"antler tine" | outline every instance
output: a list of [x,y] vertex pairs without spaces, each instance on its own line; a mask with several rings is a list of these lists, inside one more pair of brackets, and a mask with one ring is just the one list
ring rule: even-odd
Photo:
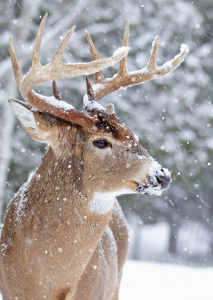
[[62,56],[66,47],[68,42],[69,42],[70,38],[76,27],[75,24],[68,32],[66,36],[60,46],[53,59],[51,63],[51,65],[53,65],[58,61],[62,61]]
[[19,90],[24,99],[30,103],[35,106],[39,105],[40,101],[35,102],[35,93],[32,97],[32,88],[38,84],[42,82],[57,79],[69,78],[78,76],[85,75],[97,72],[114,64],[122,59],[128,52],[129,48],[125,47],[118,49],[110,58],[97,59],[93,61],[86,63],[76,63],[72,64],[68,63],[62,63],[62,56],[65,48],[75,28],[75,26],[68,32],[66,36],[55,55],[52,62],[44,66],[40,64],[39,56],[42,33],[44,28],[45,22],[47,18],[48,14],[45,14],[42,20],[38,30],[33,51],[32,66],[29,72],[23,78],[20,71],[14,49],[10,39],[10,48],[14,71],[16,77]]
[[95,97],[94,90],[93,92],[92,86],[87,75],[85,76],[86,80],[87,91],[88,99],[91,101],[96,100]]
[[[51,80],[75,77],[94,73],[113,65],[124,57],[128,53],[129,49],[128,47],[123,47],[116,50],[112,56],[108,58],[98,59],[97,52],[96,50],[96,60],[86,63],[62,63],[62,55],[67,44],[75,28],[75,26],[68,32],[66,36],[55,55],[51,63],[42,66],[39,59],[41,40],[44,27],[48,14],[45,14],[42,20],[37,33],[33,50],[32,66],[28,73],[23,77],[21,73],[12,42],[12,37],[9,43],[12,62],[15,76],[20,93],[27,102],[41,111],[50,113],[65,120],[76,123],[84,128],[93,126],[96,121],[96,118],[84,114],[75,110],[73,106],[68,105],[66,102],[58,101],[57,105],[52,97],[46,97],[36,93],[31,89],[35,86],[40,83]],[[88,94],[92,103],[95,97],[91,86],[88,81]],[[59,101],[60,96],[54,81],[53,84],[53,94]]]
[[[127,61],[127,56],[125,56],[120,62],[119,71],[117,76],[119,77],[125,75],[123,74],[128,74]],[[124,33],[123,41],[122,46],[128,46],[129,36],[129,21],[127,21]]]
[[[99,88],[95,93],[96,101],[111,93],[120,89],[121,88],[125,88],[134,85],[138,84],[154,79],[161,77],[171,72],[180,65],[184,58],[188,54],[189,49],[187,45],[181,45],[180,53],[171,60],[163,65],[159,67],[156,64],[156,58],[159,38],[158,35],[152,43],[152,49],[149,61],[146,67],[138,71],[128,72],[127,65],[127,57],[123,58],[120,63],[119,71],[116,77],[105,80],[104,85]],[[128,46],[129,30],[129,23],[128,21],[125,29],[123,41],[123,45]]]
[[151,56],[149,61],[148,64],[148,69],[150,69],[154,71],[156,70],[156,60],[158,45],[159,40],[159,36],[156,36],[156,37],[152,44]]
[[44,27],[46,22],[47,16],[48,18],[48,13],[46,13],[42,19],[42,20],[38,29],[33,50],[32,61],[32,68],[35,68],[36,66],[40,66],[40,50],[41,40],[43,32]]
[[179,66],[182,62],[189,51],[189,47],[187,45],[183,44],[181,46],[181,52],[175,56],[175,57],[172,63],[172,70],[173,70]]
[[60,95],[59,91],[57,87],[56,82],[54,79],[52,82],[52,88],[54,97],[58,100],[61,101],[62,99]]
[[96,60],[99,59],[99,56],[92,40],[87,30],[85,28],[85,34],[86,32],[87,39],[89,46],[92,60]]
[[[87,40],[89,45],[91,56],[91,57],[93,61],[99,59],[99,56],[92,40],[87,30],[85,30],[87,36]],[[95,85],[97,83],[102,83],[106,80],[105,79],[103,75],[102,71],[101,71],[94,73],[94,81]]]
[[18,61],[16,55],[13,45],[12,41],[12,37],[10,37],[9,40],[9,47],[12,63],[14,73],[16,81],[17,84],[20,89],[20,87],[21,81],[23,77],[20,69]]

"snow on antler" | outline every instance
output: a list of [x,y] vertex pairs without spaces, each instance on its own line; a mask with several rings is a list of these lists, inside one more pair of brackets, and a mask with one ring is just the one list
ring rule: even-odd
[[[94,80],[95,84],[93,88],[95,92],[95,97],[96,101],[111,93],[120,89],[121,88],[125,88],[133,85],[140,84],[147,81],[161,77],[169,73],[179,66],[184,59],[187,54],[189,50],[188,45],[182,45],[180,53],[171,60],[167,62],[162,66],[158,67],[156,64],[156,59],[159,37],[157,36],[153,42],[152,47],[150,58],[148,63],[146,67],[140,70],[128,72],[127,63],[127,55],[120,61],[120,65],[118,73],[113,78],[109,78],[105,79],[101,71],[94,74]],[[91,38],[87,32],[86,32],[91,54],[92,59],[96,59],[99,57]],[[122,46],[128,46],[129,34],[129,22],[127,22],[124,33],[124,36]],[[85,101],[84,106],[88,106],[86,102],[88,98],[84,97]]]
[[[83,63],[66,64],[62,62],[62,56],[66,46],[71,36],[75,29],[75,25],[70,29],[67,34],[55,55],[51,63],[42,66],[40,62],[40,48],[42,35],[44,27],[48,14],[46,13],[41,22],[36,36],[32,59],[32,66],[28,73],[24,76],[22,76],[21,72],[12,42],[12,37],[10,37],[9,45],[11,57],[15,78],[20,92],[24,99],[34,107],[44,112],[48,112],[67,121],[74,122],[82,126],[87,127],[93,126],[94,121],[93,118],[83,113],[76,110],[72,106],[67,104],[59,99],[59,94],[56,90],[56,84],[53,84],[53,91],[54,97],[46,97],[35,93],[32,89],[34,86],[45,81],[59,79],[75,77],[82,75],[85,75],[97,72],[114,64],[122,59],[128,53],[129,49],[128,47],[121,47],[114,53],[112,57],[101,59],[96,59],[91,62]],[[16,100],[10,100],[11,102]]]

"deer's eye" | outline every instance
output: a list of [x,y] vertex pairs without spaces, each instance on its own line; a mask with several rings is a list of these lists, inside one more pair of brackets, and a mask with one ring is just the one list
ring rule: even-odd
[[97,140],[93,142],[93,145],[97,147],[102,149],[108,147],[112,146],[111,145],[109,142],[103,139],[99,139],[101,140]]

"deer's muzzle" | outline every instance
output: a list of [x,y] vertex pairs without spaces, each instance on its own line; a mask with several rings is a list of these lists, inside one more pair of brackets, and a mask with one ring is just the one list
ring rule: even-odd
[[143,184],[138,184],[136,190],[142,194],[143,194],[151,196],[157,196],[161,195],[164,190],[168,189],[172,180],[171,178],[171,174],[168,169],[164,168],[155,161],[153,160],[149,169],[147,182]]

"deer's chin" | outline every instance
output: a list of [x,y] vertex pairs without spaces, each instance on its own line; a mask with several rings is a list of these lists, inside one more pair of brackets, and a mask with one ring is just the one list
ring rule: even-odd
[[145,184],[134,183],[136,184],[136,188],[135,188],[138,193],[150,196],[161,196],[162,192],[168,189],[170,185],[171,179],[171,177],[168,177],[166,181],[159,180],[158,177],[155,181],[151,180],[154,178],[151,178],[149,182]]
[[161,184],[159,184],[156,186],[149,185],[145,185],[137,184],[136,189],[137,192],[144,195],[153,196],[161,196],[162,192],[166,189],[162,189]]

